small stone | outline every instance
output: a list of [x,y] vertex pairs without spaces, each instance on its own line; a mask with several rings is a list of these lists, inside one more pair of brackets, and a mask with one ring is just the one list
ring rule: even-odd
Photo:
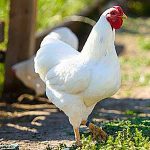
[[8,144],[10,145],[6,144],[1,144],[0,146],[0,150],[19,150],[19,145],[17,144]]
[[69,148],[65,148],[62,150],[71,150]]

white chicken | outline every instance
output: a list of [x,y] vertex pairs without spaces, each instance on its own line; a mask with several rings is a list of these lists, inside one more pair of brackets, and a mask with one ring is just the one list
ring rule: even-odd
[[[34,56],[29,59],[18,63],[12,66],[12,69],[15,74],[16,75],[18,79],[22,81],[24,85],[34,90],[37,96],[42,95],[45,93],[45,83],[42,81],[37,73],[35,73],[34,68],[34,57],[36,56]],[[74,33],[68,28],[64,27],[60,27],[60,28],[55,29],[46,37],[50,37],[54,39],[58,39],[68,44],[73,48],[77,50],[78,48],[78,39]]]
[[94,138],[98,137],[101,139],[105,140],[107,135],[102,129],[89,122],[87,119],[89,115],[92,111],[97,102],[103,99],[111,96],[118,91],[121,83],[120,71],[120,67],[114,44],[115,36],[115,29],[119,29],[122,25],[123,21],[123,17],[126,17],[121,7],[119,6],[114,6],[103,13],[96,24],[93,28],[81,52],[82,53],[78,52],[73,48],[69,45],[58,39],[49,38],[47,35],[42,42],[34,60],[35,62],[35,72],[37,72],[46,85],[46,93],[49,99],[69,117],[69,120],[74,129],[75,137],[77,145],[80,145],[80,139],[79,128],[81,124],[88,126],[90,130],[93,134]]

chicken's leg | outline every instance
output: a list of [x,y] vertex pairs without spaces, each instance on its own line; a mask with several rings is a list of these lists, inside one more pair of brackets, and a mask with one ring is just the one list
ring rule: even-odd
[[79,128],[74,128],[74,131],[76,143],[78,146],[82,146],[81,145],[80,137]]
[[97,139],[101,140],[104,140],[104,142],[107,138],[107,134],[102,130],[103,129],[99,127],[88,121],[84,120],[83,120],[81,124],[83,125],[87,125],[85,126],[89,127],[90,132],[92,132],[94,140],[95,139],[99,138]]

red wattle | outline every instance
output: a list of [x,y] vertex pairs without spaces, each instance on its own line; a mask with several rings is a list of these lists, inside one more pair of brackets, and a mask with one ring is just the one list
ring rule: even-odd
[[123,22],[122,18],[120,18],[116,20],[116,22],[109,23],[111,24],[111,25],[114,29],[118,29],[121,28]]
[[112,27],[112,28],[117,29],[121,28],[121,27],[123,23],[123,22],[122,18],[118,17],[120,18],[116,17],[118,18],[112,18],[108,17],[107,19]]

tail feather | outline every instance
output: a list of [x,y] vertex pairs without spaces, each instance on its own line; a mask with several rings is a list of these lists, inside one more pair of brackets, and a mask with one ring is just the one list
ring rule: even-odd
[[[60,41],[58,44],[56,41],[59,40],[68,44],[73,48],[77,50],[78,48],[78,39],[74,33],[69,29],[65,27],[61,27],[54,30],[48,35],[45,37],[41,44],[41,48],[44,47],[46,48],[46,51],[39,53],[39,56],[34,56],[29,59],[18,63],[12,66],[12,70],[14,70],[14,72],[17,78],[21,80],[24,84],[26,86],[34,90],[38,96],[39,95],[44,94],[45,90],[45,85],[44,83],[37,74],[41,71],[46,70],[53,65],[58,63],[55,58],[56,57],[60,58],[61,54],[60,51],[57,50],[52,52],[55,57],[48,57],[51,56],[49,53],[53,47],[52,45],[51,47],[50,45],[50,49],[45,47],[45,46],[50,44],[51,45],[50,43],[53,43],[54,47],[56,47],[54,43],[54,41],[56,42],[57,46],[60,45],[62,49],[63,47]],[[50,58],[53,62],[53,64],[49,64],[49,60]],[[34,63],[34,57],[36,57],[35,60],[35,66]],[[37,73],[34,71],[36,70]],[[49,67],[46,66],[49,65]],[[56,51],[56,55],[55,53]]]
[[52,39],[55,40],[59,40],[66,43],[67,44],[68,44],[73,48],[77,50],[78,50],[79,41],[78,40],[77,36],[68,28],[64,27],[60,27],[60,28],[55,29],[48,35],[44,38],[41,44],[41,47],[47,44],[49,44]]
[[42,41],[40,49],[38,51],[34,60],[35,64],[34,66],[35,68],[35,72],[38,73],[43,81],[45,80],[45,76],[50,69],[61,62],[62,61],[66,59],[68,59],[78,54],[78,50],[77,52],[78,46],[78,39],[74,33],[69,29],[65,27],[61,27],[54,30],[48,35]]

